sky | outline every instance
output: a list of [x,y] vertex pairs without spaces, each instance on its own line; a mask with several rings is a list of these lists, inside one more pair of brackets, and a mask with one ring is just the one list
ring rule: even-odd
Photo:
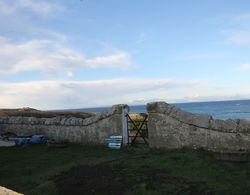
[[207,1],[195,0],[63,0],[0,0],[0,108],[12,108],[31,107],[45,110],[95,107],[119,104],[144,104],[154,101],[165,101],[169,103],[245,99],[250,99],[250,0],[211,0]]

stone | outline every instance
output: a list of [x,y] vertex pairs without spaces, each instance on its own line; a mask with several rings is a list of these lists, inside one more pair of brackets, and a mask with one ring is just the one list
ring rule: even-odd
[[176,118],[182,122],[186,123],[190,125],[193,125],[198,127],[209,128],[210,124],[210,120],[213,118],[209,115],[201,114],[195,114],[178,109],[175,116],[172,114],[173,117]]
[[217,120],[212,120],[210,124],[211,124],[211,129],[224,132],[237,132],[237,120],[227,119],[228,120],[223,120],[215,119]]
[[31,125],[38,124],[39,124],[39,120],[37,118],[33,117],[29,117],[27,122],[29,123],[27,124],[33,124]]
[[111,108],[111,113],[116,114],[122,114],[122,113],[124,109],[129,110],[129,109],[128,105],[124,104],[116,104],[118,105],[113,105]]
[[45,124],[46,118],[39,118],[41,119],[37,119],[39,120],[39,124],[41,125]]
[[50,124],[56,125],[60,125],[61,123],[61,121],[62,117],[59,116],[51,118],[50,122],[52,123]]
[[148,103],[147,105],[147,109],[148,113],[170,113],[172,109],[175,106],[170,105],[165,102],[151,102],[153,103]]
[[[73,143],[92,144],[105,144],[105,138],[111,135],[124,135],[125,145],[127,142],[127,132],[126,125],[124,125],[125,117],[128,111],[128,106],[123,104],[119,104],[111,107],[110,109],[87,118],[83,118],[73,117],[71,116],[81,116],[81,114],[67,115],[68,116],[60,115],[55,117],[47,118],[28,117],[18,116],[11,116],[13,117],[5,116],[0,116],[0,130],[4,132],[12,132],[18,135],[24,135],[42,134],[47,135],[49,139],[53,139],[61,141],[66,139]],[[50,114],[45,116],[51,116]]]
[[154,102],[148,104],[147,107],[149,114],[148,119],[149,143],[150,147],[155,148],[177,149],[185,147],[194,149],[201,148],[209,151],[220,152],[250,152],[250,120],[234,120],[230,119],[226,120],[215,120],[209,115],[196,114],[187,112],[163,102]]
[[250,133],[250,119],[246,120],[248,119],[240,119],[239,121],[238,130],[239,132],[246,133]]

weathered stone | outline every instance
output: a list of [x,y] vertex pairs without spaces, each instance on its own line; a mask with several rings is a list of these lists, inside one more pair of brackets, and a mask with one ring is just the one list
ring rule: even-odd
[[17,117],[9,117],[8,123],[10,124],[15,123],[17,123],[18,122]]
[[60,122],[60,125],[65,125],[65,123],[67,119],[68,118],[63,117]]
[[237,132],[237,121],[235,120],[230,119],[226,120],[222,120],[216,119],[217,120],[212,120],[210,124],[211,128],[211,129],[219,131],[228,132]]
[[244,120],[213,120],[211,116],[190,113],[179,109],[162,102],[155,102],[153,103],[149,103],[147,108],[149,113],[148,120],[149,146],[155,148],[160,148],[175,149],[185,147],[197,149],[198,148],[202,148],[210,151],[221,152],[250,152],[250,121]]
[[[176,107],[163,102],[154,102],[147,105],[149,116],[148,120],[149,138],[150,147],[161,148],[166,148],[170,149],[186,147],[191,148],[202,148],[213,151],[250,151],[250,121],[246,120],[213,120],[211,116],[205,115],[195,114],[183,111]],[[45,134],[52,139],[65,141],[67,138],[70,142],[87,143],[105,143],[105,138],[110,135],[124,135],[124,143],[127,143],[126,120],[125,116],[129,108],[125,105],[116,105],[105,111],[88,118],[80,118],[69,116],[65,116],[49,118],[22,117],[18,116],[7,117],[5,116],[0,117],[0,130],[4,132],[13,132],[20,135]]]
[[246,120],[248,119],[240,119],[239,122],[238,127],[238,131],[244,133],[250,133],[250,119]]
[[68,139],[70,142],[74,142],[86,144],[90,143],[99,144],[104,144],[107,137],[111,135],[124,135],[124,143],[127,143],[127,130],[124,124],[125,118],[128,111],[128,105],[120,105],[116,105],[109,109],[105,111],[92,116],[88,118],[82,118],[59,116],[54,117],[50,118],[39,118],[31,117],[15,116],[9,117],[4,116],[0,117],[0,128],[1,132],[12,132],[18,135],[24,135],[43,134],[47,135],[50,139],[54,139],[60,141],[64,141]]
[[51,124],[56,125],[60,125],[61,123],[61,121],[62,117],[59,116],[51,118]]
[[5,120],[9,117],[7,117],[3,116],[5,117],[0,117],[0,124],[5,124],[6,123]]
[[41,119],[37,119],[39,120],[39,124],[41,125],[45,124],[46,118],[39,118]]
[[181,110],[179,109],[174,117],[175,118],[176,118],[182,122],[186,123],[190,125],[193,125],[198,127],[209,128],[210,124],[210,120],[213,118],[209,115],[201,114],[195,114]]
[[29,117],[28,120],[28,124],[33,124],[31,125],[38,124],[39,124],[39,120],[37,118],[33,117]]
[[172,109],[175,106],[170,105],[165,102],[151,102],[153,103],[148,103],[147,105],[147,109],[148,113],[170,113]]
[[51,119],[49,118],[45,120],[44,124],[47,125],[52,125],[53,124]]
[[118,105],[113,105],[111,108],[110,112],[114,114],[122,114],[123,110],[128,110],[129,112],[129,108],[128,105],[124,104],[116,104]]

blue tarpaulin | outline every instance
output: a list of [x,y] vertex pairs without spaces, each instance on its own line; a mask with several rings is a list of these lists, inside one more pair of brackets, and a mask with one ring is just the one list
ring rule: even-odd
[[15,141],[16,145],[20,145],[33,144],[43,144],[47,142],[48,138],[47,136],[43,135],[35,135],[31,136],[20,136],[10,137],[4,138],[10,141]]
[[30,140],[30,143],[33,144],[43,144],[47,142],[48,138],[47,136],[41,135],[33,135]]

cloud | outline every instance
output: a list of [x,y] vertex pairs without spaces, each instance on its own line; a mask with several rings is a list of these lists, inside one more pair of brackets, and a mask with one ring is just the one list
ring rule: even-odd
[[203,95],[199,95],[195,94],[190,96],[186,96],[175,101],[176,103],[189,102],[201,102],[218,101],[236,100],[250,99],[250,94],[244,93],[229,93],[227,94]]
[[223,30],[223,34],[227,35],[226,36],[227,42],[233,44],[241,46],[249,46],[250,44],[250,13],[245,13],[243,14],[235,15],[231,16],[223,17],[223,24],[226,24],[228,27]]
[[247,30],[243,31],[236,31],[230,34],[228,38],[228,41],[231,43],[239,45],[244,46],[250,45],[250,30]]
[[52,14],[57,12],[60,11],[64,10],[63,6],[57,3],[58,2],[39,0],[1,0],[0,3],[0,13],[4,15],[11,15],[15,14],[24,10],[27,10],[32,12],[38,15],[44,16],[48,16],[48,14]]
[[13,4],[6,3],[8,2],[6,1],[0,1],[0,13],[3,15],[9,15],[13,14],[16,10],[17,9],[17,5]]
[[243,28],[246,27],[248,28],[249,27],[250,17],[250,13],[245,13],[241,14],[232,16],[232,19],[231,20],[233,25],[237,25],[243,27]]
[[26,8],[36,13],[40,14],[45,15],[55,12],[63,10],[63,7],[57,3],[53,3],[50,1],[51,2],[41,0],[37,1],[38,0],[19,0],[19,6],[22,8]]
[[181,54],[175,55],[170,56],[169,59],[177,61],[181,60],[190,61],[200,60],[215,59],[221,58],[228,57],[229,54],[227,52],[223,51],[218,52],[218,51],[189,51]]
[[127,52],[123,51],[119,51],[109,54],[110,55],[99,56],[92,58],[87,58],[84,54],[80,53],[60,42],[51,40],[31,40],[24,42],[14,43],[5,37],[0,37],[0,74],[14,74],[22,72],[38,71],[39,72],[52,75],[61,74],[73,75],[73,71],[77,69],[90,68],[90,69],[105,68],[121,70],[127,70],[133,67],[130,56]]
[[246,72],[250,71],[250,64],[244,64],[240,66],[240,71],[245,72]]
[[153,98],[161,91],[174,91],[177,89],[181,90],[183,88],[187,90],[192,88],[198,83],[193,81],[182,81],[167,79],[148,79],[126,78],[119,78],[117,79],[100,80],[90,81],[67,81],[63,80],[59,81],[53,81],[49,80],[43,81],[37,81],[18,83],[0,83],[0,107],[33,107],[41,109],[52,109],[75,108],[110,105],[121,103],[131,103],[133,98],[138,100],[138,97],[143,97],[149,99]]
[[179,102],[210,101],[221,100],[244,99],[250,98],[250,93],[246,93],[244,89],[232,88],[229,86],[224,89],[219,89],[214,91],[214,85],[206,85],[206,83],[199,81],[185,80],[163,79],[116,78],[114,79],[87,81],[68,81],[64,80],[54,81],[50,80],[25,82],[19,83],[0,83],[0,108],[31,107],[39,109],[57,109],[78,108],[104,106],[122,103],[133,104],[145,104],[148,102],[162,100],[170,103]]
[[142,44],[146,42],[147,36],[148,36],[146,32],[141,32],[139,35],[137,41],[136,39],[136,44]]
[[[90,59],[86,59],[86,63],[90,65],[90,67],[95,68],[99,68],[104,65],[109,65],[109,68],[117,68],[123,70],[129,70],[127,69],[131,68],[131,60],[129,54],[125,52],[118,52],[113,55],[105,56],[101,56]],[[117,65],[120,65],[118,68]],[[122,61],[122,65],[121,63]]]

